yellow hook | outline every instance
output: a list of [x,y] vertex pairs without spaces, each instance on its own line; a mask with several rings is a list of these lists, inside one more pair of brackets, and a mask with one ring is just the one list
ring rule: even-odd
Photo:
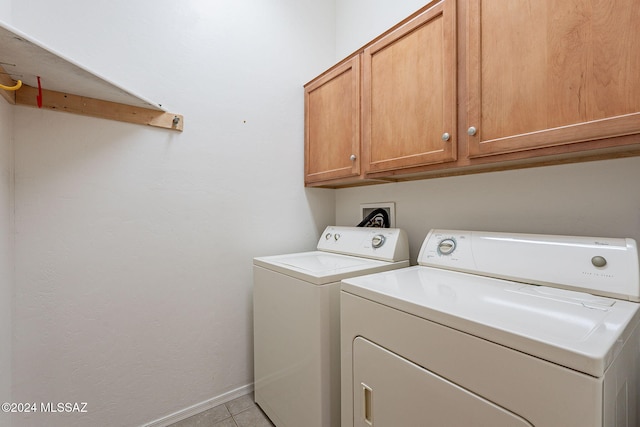
[[2,89],[10,91],[15,91],[19,89],[22,85],[22,81],[20,80],[18,80],[15,85],[16,86],[7,86],[0,84],[0,89]]

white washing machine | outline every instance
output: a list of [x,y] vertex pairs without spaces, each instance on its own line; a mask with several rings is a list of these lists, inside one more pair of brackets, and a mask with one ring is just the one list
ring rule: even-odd
[[341,298],[342,427],[490,426],[599,427],[634,427],[640,425],[640,310],[640,284],[636,243],[631,239],[611,239],[437,230],[431,230],[423,244],[415,267],[343,280]]
[[339,318],[340,279],[409,266],[408,240],[405,231],[398,229],[365,228],[329,226],[321,236],[316,251],[254,258],[254,358],[255,400],[277,427],[337,427],[340,423],[340,324]]

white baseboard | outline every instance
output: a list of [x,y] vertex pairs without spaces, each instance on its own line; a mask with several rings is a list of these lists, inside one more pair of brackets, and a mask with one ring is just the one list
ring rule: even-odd
[[225,403],[237,398],[253,392],[255,384],[251,383],[207,400],[183,409],[141,426],[142,427],[165,427],[199,413]]

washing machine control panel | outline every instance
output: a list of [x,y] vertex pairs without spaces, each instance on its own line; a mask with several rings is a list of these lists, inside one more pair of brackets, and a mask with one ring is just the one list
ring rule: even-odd
[[445,230],[432,230],[423,243],[418,259],[419,263],[423,265],[440,266],[445,268],[464,269],[473,267],[473,257],[471,251],[471,234],[463,231]]
[[407,234],[402,230],[397,228],[376,228],[354,227],[328,226],[322,234],[318,243],[317,249],[319,250],[394,262],[407,260],[409,259]]
[[637,246],[633,239],[508,233],[449,230],[431,230],[423,243],[418,259],[419,265],[455,270],[535,284],[575,290],[582,290],[594,294],[640,302],[640,277]]

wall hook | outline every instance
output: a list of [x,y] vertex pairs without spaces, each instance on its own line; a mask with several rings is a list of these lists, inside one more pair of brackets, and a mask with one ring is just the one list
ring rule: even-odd
[[20,80],[18,80],[14,86],[8,86],[0,84],[0,88],[6,90],[11,91],[15,91],[19,89],[22,85],[22,81]]
[[40,79],[40,76],[37,76],[38,90],[38,94],[36,98],[37,102],[38,108],[42,108],[42,91]]

